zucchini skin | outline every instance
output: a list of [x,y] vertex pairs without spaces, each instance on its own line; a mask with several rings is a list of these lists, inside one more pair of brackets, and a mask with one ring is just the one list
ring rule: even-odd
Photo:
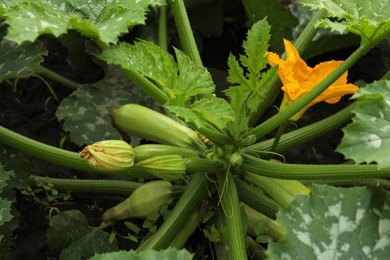
[[168,144],[183,147],[188,147],[199,148],[200,144],[204,146],[202,142],[198,138],[196,132],[186,126],[181,124],[167,116],[151,109],[137,104],[125,104],[114,110],[113,115],[114,122],[116,127],[127,134],[139,137],[162,144]]
[[188,148],[169,145],[159,144],[141,144],[143,145],[136,146],[133,150],[135,157],[135,161],[137,162],[150,158],[157,156],[164,155],[179,155],[185,158],[199,157],[199,155],[195,150]]

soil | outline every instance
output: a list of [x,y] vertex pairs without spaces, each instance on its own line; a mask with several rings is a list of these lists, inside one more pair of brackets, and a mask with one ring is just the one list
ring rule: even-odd
[[[58,103],[51,99],[46,103],[51,94],[41,81],[37,78],[21,79],[14,91],[8,83],[2,83],[0,89],[0,124],[8,128],[26,136],[53,146],[59,146],[61,140],[66,134],[62,129],[61,124],[55,119],[55,111]],[[15,232],[15,238],[14,247],[9,259],[25,259],[27,255],[29,259],[58,259],[59,250],[50,250],[46,243],[46,231],[48,227],[49,212],[47,208],[34,204],[19,193],[16,205],[17,210],[21,213],[19,227]],[[333,152],[342,137],[342,131],[335,131],[305,145],[294,149],[284,154],[289,163],[314,163],[329,164],[344,162],[342,155]],[[103,196],[90,196],[73,194],[71,202],[55,204],[60,210],[79,209],[87,216],[91,225],[99,225],[102,210],[112,205],[112,201]],[[358,79],[364,79],[367,83],[382,77],[384,61],[376,58],[383,53],[388,54],[389,49],[388,44],[373,50],[350,71],[350,78],[352,82]],[[77,75],[64,63],[58,63],[58,60],[66,61],[66,51],[59,44],[51,48],[52,55],[45,60],[45,65],[70,78],[81,82],[92,81],[98,79],[88,75]],[[26,157],[31,166],[32,174],[53,177],[67,177],[80,176],[79,172],[57,167],[48,163],[30,157]],[[343,99],[343,101],[335,105],[319,104],[309,110],[297,125],[302,126],[321,119],[336,112],[350,101]],[[220,70],[222,66],[215,65],[225,64],[228,53],[225,53],[224,57],[218,57],[217,61],[208,62],[213,66],[212,70],[218,79],[223,78],[226,74]],[[62,87],[54,82],[50,82],[60,100],[70,94],[71,90]],[[218,52],[219,39],[212,39],[216,42],[210,45],[214,50],[206,49],[204,53]],[[66,140],[63,148],[78,152],[78,147]],[[326,55],[327,60],[340,56],[340,52]],[[341,54],[346,55],[352,50],[345,50]],[[122,241],[124,248],[129,246]]]

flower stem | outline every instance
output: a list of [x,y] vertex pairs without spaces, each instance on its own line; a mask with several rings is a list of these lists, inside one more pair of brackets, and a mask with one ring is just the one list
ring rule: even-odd
[[217,175],[218,181],[218,187],[221,204],[222,208],[224,212],[224,220],[226,227],[226,239],[229,245],[230,259],[247,259],[247,256],[245,244],[245,233],[243,229],[242,217],[236,185],[231,171],[227,171],[227,173],[223,172],[219,172]]
[[369,45],[362,45],[354,52],[338,67],[325,79],[321,82],[315,87],[307,93],[284,110],[269,119],[263,123],[252,129],[248,133],[248,135],[253,135],[260,138],[267,134],[287,120],[298,112],[302,109],[323,92],[334,82],[341,76],[354,64],[372,47]]
[[188,219],[196,208],[200,207],[203,200],[207,199],[208,195],[206,184],[206,176],[201,173],[196,174],[189,184],[172,211],[168,216],[164,222],[152,237],[147,240],[138,247],[137,251],[144,251],[152,249],[156,250],[161,249],[168,247],[173,240],[176,235],[179,231],[186,223]]
[[96,167],[91,166],[86,159],[80,158],[79,153],[69,151],[45,144],[32,139],[31,139],[0,126],[0,142],[10,146],[25,153],[40,159],[59,165],[73,169],[102,174],[124,176],[138,178],[149,178],[153,176],[138,167],[132,167],[125,171],[105,171]]
[[284,131],[289,124],[289,123],[288,119],[287,121],[283,122],[279,127],[275,137],[273,140],[273,143],[271,148],[271,152],[275,152],[280,140],[281,136],[283,135]]
[[203,66],[202,62],[195,40],[187,14],[183,0],[171,0],[170,3],[175,21],[176,26],[177,30],[184,53],[188,55],[191,59],[193,61],[199,66]]
[[[301,144],[304,144],[311,140],[319,137],[329,132],[338,128],[343,125],[350,120],[353,115],[352,110],[356,104],[355,102],[344,108],[338,112],[322,120],[309,125],[294,131],[292,131],[281,136],[279,143],[275,151],[279,153],[287,150]],[[274,142],[274,139],[268,139],[268,140],[260,142],[244,148],[242,150],[243,153],[249,153],[257,151],[265,151],[270,150]]]
[[55,81],[58,82],[64,86],[75,90],[85,85],[83,84],[78,83],[66,78],[63,76],[53,71],[41,66],[38,71],[39,74],[45,77]]
[[249,155],[243,155],[244,160],[242,166],[242,170],[251,172],[251,173],[268,177],[283,179],[306,180],[337,179],[377,178],[390,178],[390,168],[378,169],[378,165],[350,165],[346,164],[338,165],[323,165],[301,164],[290,164],[263,160]]

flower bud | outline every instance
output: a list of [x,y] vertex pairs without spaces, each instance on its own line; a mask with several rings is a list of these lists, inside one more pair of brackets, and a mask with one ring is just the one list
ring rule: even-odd
[[132,147],[124,141],[120,140],[108,140],[104,141],[101,141],[87,146],[80,152],[80,156],[87,159],[92,166],[99,167],[106,170],[124,170],[130,167],[134,164],[134,155]]
[[123,201],[114,207],[108,210],[104,213],[102,217],[103,221],[116,221],[125,219],[133,217],[134,218],[143,218],[152,212],[158,209],[162,204],[166,203],[170,203],[172,200],[172,186],[170,182],[162,180],[152,181],[144,184],[138,188],[124,201]]
[[166,180],[174,180],[182,177],[185,173],[186,169],[184,160],[181,156],[177,155],[160,155],[162,156],[157,156],[143,160],[136,164],[141,167],[146,171],[150,173],[159,178]]

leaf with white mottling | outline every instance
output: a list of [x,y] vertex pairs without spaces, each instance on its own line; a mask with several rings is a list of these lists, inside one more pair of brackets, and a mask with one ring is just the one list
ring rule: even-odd
[[38,71],[40,64],[43,60],[42,56],[47,55],[47,50],[43,47],[41,43],[37,42],[31,43],[23,43],[20,45],[2,38],[0,41],[0,82],[7,78],[24,77],[28,77]]
[[299,196],[285,209],[281,209],[277,216],[277,221],[286,227],[286,237],[283,242],[269,242],[267,253],[273,259],[318,259],[322,260],[335,259],[387,259],[390,248],[390,207],[389,192],[379,188],[356,187],[352,188],[339,188],[322,185],[314,185],[309,196]]
[[374,44],[375,44],[386,37],[390,36],[390,0],[308,0],[300,0],[301,3],[308,6],[313,9],[319,9],[317,10],[325,9],[327,12],[326,18],[320,21],[319,26],[338,31],[342,33],[346,30],[361,36],[365,40]]
[[92,260],[113,260],[111,259],[120,260],[162,260],[160,259],[169,260],[189,260],[193,259],[193,254],[184,249],[179,250],[174,248],[168,248],[158,251],[154,250],[150,250],[138,252],[132,251],[123,251],[101,254],[96,255],[89,259]]
[[357,163],[365,163],[377,162],[379,168],[383,168],[390,167],[390,158],[387,152],[390,148],[390,81],[383,80],[372,83],[361,89],[352,96],[353,99],[357,99],[357,104],[352,111],[355,115],[352,119],[352,123],[343,128],[344,136],[340,144],[337,148],[337,151],[345,155],[346,158],[352,159]]
[[149,5],[164,5],[166,0],[71,0],[59,1],[61,0],[38,0],[32,1],[23,0],[9,3],[4,6],[6,18],[5,22],[9,25],[8,39],[19,43],[26,41],[33,41],[39,36],[43,34],[51,34],[57,37],[71,29],[75,30],[88,37],[95,40],[99,43],[104,44],[116,43],[120,35],[128,32],[129,27],[145,23],[146,13]]
[[120,139],[121,137],[111,124],[111,120],[109,114],[112,108],[128,103],[136,103],[151,107],[156,108],[156,104],[139,89],[133,85],[121,71],[115,70],[108,73],[105,79],[99,82],[80,88],[72,93],[70,96],[62,100],[56,112],[56,115],[59,121],[64,120],[64,129],[70,132],[70,139],[78,145],[88,144],[103,140],[112,139]]

